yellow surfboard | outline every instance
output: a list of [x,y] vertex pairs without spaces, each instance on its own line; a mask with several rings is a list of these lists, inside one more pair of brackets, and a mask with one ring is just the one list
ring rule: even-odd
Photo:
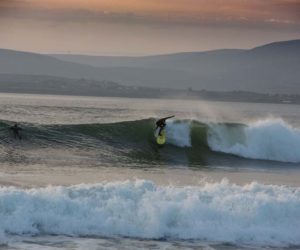
[[164,130],[161,132],[161,135],[158,135],[156,139],[157,144],[161,145],[165,144],[166,140],[166,134]]

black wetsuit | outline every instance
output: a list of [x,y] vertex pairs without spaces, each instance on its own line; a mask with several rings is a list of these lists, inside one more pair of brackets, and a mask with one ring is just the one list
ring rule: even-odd
[[156,123],[156,127],[155,131],[158,127],[159,129],[160,127],[159,132],[158,134],[161,135],[162,130],[165,128],[166,124],[166,120],[175,116],[169,116],[171,117],[166,117],[158,120]]
[[9,128],[13,131],[15,139],[17,139],[17,138],[21,140],[22,138],[20,134],[20,131],[23,129],[17,126],[19,125],[15,124],[15,125]]

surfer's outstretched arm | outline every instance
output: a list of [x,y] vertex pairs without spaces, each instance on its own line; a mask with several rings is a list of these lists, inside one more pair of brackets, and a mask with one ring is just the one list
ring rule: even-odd
[[162,118],[165,120],[175,117],[175,115],[173,115],[168,117]]

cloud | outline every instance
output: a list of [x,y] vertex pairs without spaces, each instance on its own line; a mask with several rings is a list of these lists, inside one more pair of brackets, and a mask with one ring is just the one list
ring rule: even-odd
[[73,22],[101,22],[140,23],[156,25],[197,25],[252,27],[275,27],[279,28],[287,26],[293,28],[300,26],[300,0],[227,0],[226,2],[219,0],[124,0],[97,1],[92,0],[87,3],[86,1],[72,0],[59,1],[55,0],[0,0],[0,11],[2,17],[21,18],[25,18],[33,20],[44,20],[58,23]]
[[300,37],[299,18],[297,14],[298,6],[296,1],[270,0],[222,0],[100,0],[42,0],[4,1],[0,0],[0,47],[7,48],[43,52],[59,52],[72,51],[76,53],[93,53],[109,55],[137,55],[203,50],[222,48],[238,48],[253,47],[259,44],[280,40],[296,39]]
[[0,7],[19,7],[17,8],[23,7],[27,7],[25,6],[29,3],[25,0],[0,0]]
[[265,20],[266,22],[273,23],[288,24],[295,24],[295,22],[290,20],[283,20],[277,19],[271,18],[273,19],[269,19]]

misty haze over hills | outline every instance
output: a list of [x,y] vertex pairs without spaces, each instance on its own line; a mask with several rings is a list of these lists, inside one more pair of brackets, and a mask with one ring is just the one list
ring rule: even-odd
[[229,91],[237,90],[267,93],[300,93],[300,40],[273,43],[247,50],[228,49],[203,52],[193,52],[141,57],[117,57],[74,55],[45,55],[0,49],[0,74],[42,75],[80,79],[82,78],[101,81],[113,81],[121,84],[151,87],[191,89],[202,90]]

